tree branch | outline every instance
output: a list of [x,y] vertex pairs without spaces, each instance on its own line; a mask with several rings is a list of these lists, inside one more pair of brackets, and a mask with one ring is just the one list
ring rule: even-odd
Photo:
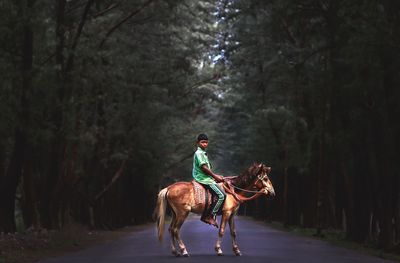
[[79,3],[69,9],[68,10],[67,9],[65,13],[68,14],[82,7],[88,3],[84,4],[86,3]]
[[91,7],[91,6],[94,2],[94,0],[88,0],[88,1],[83,12],[81,20],[78,27],[77,32],[75,36],[71,47],[71,51],[69,56],[67,60],[67,65],[66,67],[67,71],[72,68],[74,55],[74,52],[78,43],[79,38],[81,34],[87,18],[87,16]]
[[282,15],[280,21],[283,28],[288,38],[288,39],[292,44],[297,45],[297,42],[291,30],[290,31],[290,26],[288,24],[286,20]]
[[314,50],[309,54],[301,61],[295,64],[297,65],[294,66],[299,67],[305,64],[307,61],[308,60],[319,53],[330,49],[332,47],[329,45],[325,46],[323,46],[319,48]]
[[110,188],[117,180],[122,174],[122,173],[127,161],[127,159],[125,159],[121,164],[118,170],[110,182],[100,193],[96,195],[95,199],[96,201],[102,197]]
[[118,6],[119,6],[119,3],[116,3],[109,5],[107,8],[93,15],[94,18],[96,18],[112,10]]
[[216,80],[221,77],[219,73],[215,73],[211,78],[199,81],[191,86],[187,88],[186,92],[183,93],[183,97],[184,97],[191,93],[192,90],[198,87],[211,82],[211,81]]
[[104,38],[101,42],[99,46],[100,47],[102,47],[108,38],[114,31],[128,20],[139,13],[154,1],[155,0],[148,0],[139,8],[133,11],[119,22],[110,29],[107,33]]

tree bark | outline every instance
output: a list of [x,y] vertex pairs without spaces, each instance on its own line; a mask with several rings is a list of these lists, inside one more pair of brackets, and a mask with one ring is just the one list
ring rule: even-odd
[[9,166],[0,186],[0,232],[16,232],[16,227],[14,215],[15,211],[15,199],[17,188],[21,178],[23,171],[22,167],[26,158],[26,151],[29,147],[28,144],[27,133],[29,129],[30,117],[30,109],[28,95],[32,88],[33,47],[33,31],[29,15],[33,6],[34,0],[26,0],[26,6],[20,6],[20,11],[22,16],[26,17],[23,27],[23,33],[22,54],[21,73],[22,79],[19,106],[19,110],[17,114],[17,123],[14,135],[14,147]]
[[[26,160],[24,167],[23,182],[23,188],[22,209],[23,219],[25,228],[33,227],[37,229],[41,227],[40,225],[38,208],[36,192],[35,191],[35,187],[33,175],[33,162],[32,158]],[[29,155],[31,157],[33,156],[31,152]]]
[[49,228],[59,227],[59,220],[58,216],[59,212],[59,207],[57,195],[55,189],[60,176],[61,164],[63,160],[66,146],[65,137],[63,133],[64,111],[63,105],[66,91],[65,74],[65,58],[64,56],[66,28],[65,22],[66,0],[57,0],[56,5],[56,27],[55,32],[56,44],[55,57],[56,71],[55,73],[58,87],[57,88],[57,94],[56,109],[53,113],[52,120],[54,127],[54,139],[51,146],[50,166],[46,178],[44,190],[41,195],[40,208],[40,212],[42,216],[42,223],[44,227]]

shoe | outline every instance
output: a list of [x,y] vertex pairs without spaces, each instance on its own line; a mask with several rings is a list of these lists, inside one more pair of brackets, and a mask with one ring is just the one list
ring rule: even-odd
[[216,217],[211,215],[210,216],[202,217],[201,220],[206,223],[216,227],[217,228],[218,228],[218,224],[216,220]]

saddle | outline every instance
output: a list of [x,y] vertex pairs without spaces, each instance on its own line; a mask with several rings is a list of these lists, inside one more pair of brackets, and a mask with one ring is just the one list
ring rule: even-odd
[[[205,207],[203,211],[202,216],[203,217],[209,216],[211,213],[211,207],[218,201],[218,197],[211,191],[203,185],[192,179],[192,183],[194,187],[194,198],[195,206],[202,205],[204,204],[204,208]],[[224,189],[226,193],[232,194],[237,201],[242,202],[236,194],[229,180],[230,178],[225,178],[227,179],[225,183],[219,183],[219,184],[223,190]],[[217,214],[221,214],[223,204],[222,204]]]
[[[202,217],[210,216],[211,212],[211,207],[218,201],[218,197],[211,191],[203,185],[192,179],[192,183],[194,187],[194,198],[195,206],[202,205],[204,204],[204,209],[202,215]],[[217,214],[220,214],[222,210],[223,205],[222,204]]]

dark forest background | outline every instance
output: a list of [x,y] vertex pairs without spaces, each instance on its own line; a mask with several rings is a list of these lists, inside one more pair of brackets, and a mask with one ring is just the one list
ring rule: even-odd
[[172,0],[54,0],[2,0],[0,7],[0,232],[13,232],[31,228],[59,229],[74,222],[97,228],[110,229],[150,221],[158,190],[178,180],[191,181],[192,156],[197,134],[205,131],[210,137],[210,155],[217,172],[227,176],[236,175],[256,161],[272,166],[271,176],[277,195],[274,200],[259,199],[246,205],[246,213],[259,218],[282,222],[287,225],[315,228],[318,234],[329,228],[343,230],[349,240],[371,243],[381,248],[400,250],[400,175],[395,165],[400,159],[399,148],[400,2],[396,0],[222,0],[216,1]]

